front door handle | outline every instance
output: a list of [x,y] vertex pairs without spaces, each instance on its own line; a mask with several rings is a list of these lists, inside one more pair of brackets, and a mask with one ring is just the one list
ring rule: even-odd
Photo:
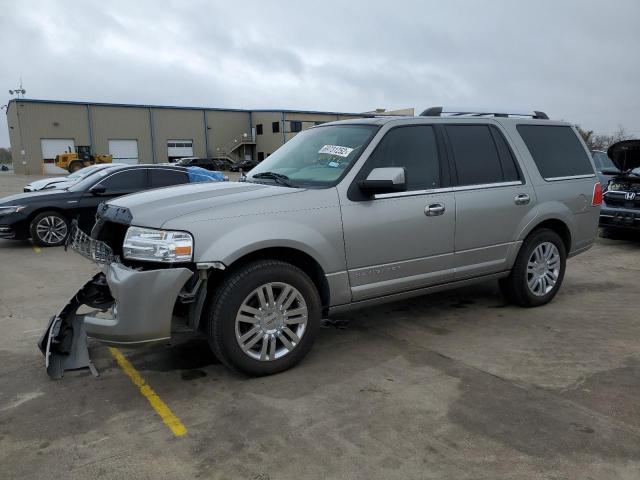
[[530,200],[530,196],[527,194],[520,194],[515,196],[514,200],[515,204],[520,205],[524,205],[529,204]]
[[430,216],[438,216],[444,214],[445,210],[445,206],[443,204],[439,203],[435,203],[429,205],[425,207],[425,215]]

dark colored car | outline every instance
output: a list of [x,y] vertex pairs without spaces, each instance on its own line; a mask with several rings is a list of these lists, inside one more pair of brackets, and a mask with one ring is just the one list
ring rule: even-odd
[[[603,188],[607,185],[610,179],[614,176],[616,171],[616,167],[608,156],[606,151],[596,150],[592,150],[591,152],[596,168],[597,173]],[[607,172],[609,173],[602,173]]]
[[175,162],[175,165],[187,167],[191,167],[194,166],[214,171],[224,171],[228,170],[234,163],[227,159],[201,158],[195,157],[186,157],[188,158],[183,158]]
[[0,238],[11,239],[25,239],[32,238],[35,244],[41,246],[56,246],[64,243],[69,231],[69,224],[72,219],[77,219],[80,228],[86,232],[90,231],[95,221],[96,210],[100,203],[117,197],[148,189],[181,184],[191,183],[187,168],[161,165],[133,165],[103,169],[73,185],[63,189],[47,190],[18,194],[0,199]]
[[239,172],[241,169],[243,172],[247,172],[255,167],[259,164],[259,162],[255,160],[246,160],[239,162],[232,165],[229,169],[230,171],[235,172]]
[[614,143],[607,151],[607,155],[615,168],[602,170],[602,175],[609,177],[608,184],[604,190],[599,223],[601,227],[608,228],[640,230],[640,169],[640,140],[628,140]]

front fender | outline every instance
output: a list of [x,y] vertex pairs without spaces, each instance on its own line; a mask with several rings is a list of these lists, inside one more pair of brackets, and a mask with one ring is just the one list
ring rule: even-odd
[[[205,246],[203,250],[197,253],[198,262],[208,262],[219,261],[228,266],[244,256],[258,250],[275,247],[282,248],[292,248],[303,252],[315,259],[325,273],[330,273],[345,270],[345,263],[344,248],[340,229],[336,229],[336,225],[341,226],[340,220],[332,225],[326,222],[316,228],[298,221],[267,216],[259,221],[252,220],[249,224],[224,225],[224,233]],[[321,235],[320,231],[327,232]]]

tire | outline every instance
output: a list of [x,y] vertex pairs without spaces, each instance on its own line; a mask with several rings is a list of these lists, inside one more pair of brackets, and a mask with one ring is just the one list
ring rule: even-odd
[[[222,363],[233,370],[252,376],[270,375],[289,369],[301,361],[312,347],[321,324],[321,300],[314,283],[301,269],[282,261],[274,260],[262,260],[247,264],[230,273],[215,290],[203,313],[203,319],[212,351]],[[306,307],[306,317],[303,312]]]
[[59,246],[64,244],[69,233],[69,223],[66,217],[57,211],[45,211],[36,215],[32,220],[29,227],[30,233],[33,243],[41,247],[48,247]]
[[72,161],[69,166],[68,171],[71,173],[73,173],[79,170],[84,167],[84,164],[80,161],[75,160],[77,161]]
[[[566,267],[566,249],[563,241],[557,233],[549,229],[542,228],[533,232],[525,239],[509,276],[500,280],[499,285],[504,296],[512,303],[525,307],[534,307],[546,304],[554,298],[562,284]],[[555,276],[555,283],[551,283]],[[538,263],[537,259],[542,259]]]

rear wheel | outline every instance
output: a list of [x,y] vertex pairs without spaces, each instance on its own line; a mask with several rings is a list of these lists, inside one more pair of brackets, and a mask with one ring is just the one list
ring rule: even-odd
[[69,227],[67,219],[61,213],[54,211],[45,211],[35,216],[30,224],[30,233],[34,244],[43,247],[58,246],[64,244],[69,232]]
[[285,262],[273,260],[251,262],[230,274],[217,289],[204,314],[210,346],[217,357],[228,367],[249,375],[268,375],[289,369],[301,361],[311,348],[319,329],[321,318],[321,304],[318,292],[310,278],[300,269]]
[[566,249],[563,241],[557,233],[548,229],[540,229],[530,234],[524,242],[509,276],[500,280],[500,286],[503,293],[508,300],[516,304],[527,307],[531,307],[543,305],[551,301],[557,293],[562,283],[566,265]]

